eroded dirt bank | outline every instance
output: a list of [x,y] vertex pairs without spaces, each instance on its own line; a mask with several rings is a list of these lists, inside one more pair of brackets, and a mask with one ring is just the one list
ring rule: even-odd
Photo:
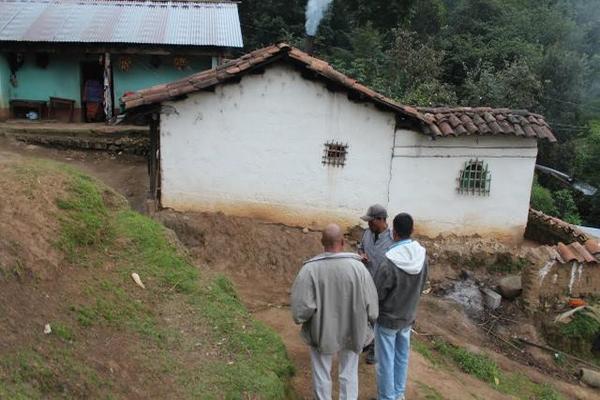
[[[206,271],[224,274],[231,278],[245,303],[255,316],[276,330],[282,337],[297,370],[292,384],[302,399],[311,399],[310,363],[307,349],[298,334],[299,329],[291,319],[289,308],[290,287],[303,261],[320,252],[320,233],[245,218],[229,217],[219,213],[182,213],[166,210],[156,214],[156,218],[176,233],[200,268]],[[449,238],[444,240],[424,240],[432,259],[430,279],[434,290],[423,298],[419,311],[414,340],[422,344],[438,338],[476,354],[487,354],[504,371],[509,371],[512,376],[523,375],[527,382],[544,385],[549,382],[568,399],[594,399],[597,394],[590,390],[574,385],[575,381],[552,366],[552,360],[544,365],[544,353],[535,358],[528,353],[512,354],[491,338],[489,332],[503,329],[505,334],[517,334],[540,340],[532,323],[511,303],[505,306],[511,318],[501,324],[488,320],[475,321],[467,316],[463,307],[441,295],[450,283],[459,279],[465,268],[473,269],[472,277],[482,281],[493,279],[487,270],[473,265],[478,262],[495,266],[496,260],[520,254],[524,249],[509,248],[492,240],[476,238]],[[502,392],[453,366],[438,363],[426,350],[416,351],[413,347],[408,387],[408,399],[511,399],[518,398]],[[361,361],[359,372],[361,399],[372,399],[376,395],[375,369]],[[350,247],[359,235],[358,230],[347,237]],[[461,260],[465,260],[464,268],[460,268]]]

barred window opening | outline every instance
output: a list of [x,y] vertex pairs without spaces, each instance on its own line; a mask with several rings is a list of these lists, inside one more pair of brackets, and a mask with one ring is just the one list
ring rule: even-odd
[[472,159],[465,163],[464,169],[460,171],[460,174],[458,180],[458,187],[457,189],[460,194],[481,195],[489,195],[490,191],[491,178],[491,174],[486,163],[478,159],[472,160]]
[[342,167],[345,165],[348,146],[349,145],[333,141],[325,143],[324,152],[322,159],[322,165],[330,165],[336,167]]

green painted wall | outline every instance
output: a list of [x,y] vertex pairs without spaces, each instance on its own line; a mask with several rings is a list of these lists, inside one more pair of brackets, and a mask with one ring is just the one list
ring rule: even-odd
[[[44,69],[36,65],[34,53],[27,53],[24,63],[17,72],[17,87],[13,86],[10,82],[10,73],[7,62],[4,56],[0,55],[0,108],[8,108],[9,99],[47,100],[52,96],[72,99],[76,101],[75,107],[80,109],[81,91],[81,62],[94,62],[98,60],[99,55],[70,55],[50,54],[48,66]],[[124,71],[120,68],[119,55],[113,55],[111,59],[113,63],[113,77],[115,108],[119,107],[119,99],[126,91],[133,91],[176,80],[211,67],[212,58],[208,56],[200,57],[188,57],[189,65],[183,70],[177,70],[173,64],[173,56],[160,56],[161,64],[157,69],[150,64],[151,56],[137,55],[131,56],[132,65],[128,71]]]
[[131,66],[128,71],[124,71],[120,68],[119,55],[112,55],[111,59],[113,64],[113,74],[115,102],[118,106],[120,97],[126,92],[140,90],[155,85],[170,82],[190,75],[203,70],[211,68],[212,58],[207,56],[203,57],[187,57],[189,61],[188,66],[182,71],[176,69],[173,63],[173,57],[169,56],[160,56],[161,65],[157,68],[150,64],[151,57],[143,55],[135,56],[131,56]]
[[37,66],[35,62],[35,55],[28,52],[25,56],[25,61],[22,67],[16,72],[17,82],[17,87],[10,86],[9,91],[9,95],[11,99],[48,100],[50,96],[67,98],[76,100],[76,107],[80,107],[80,71],[79,62],[83,59],[76,56],[55,55],[51,54],[49,57],[49,64],[45,69]]
[[9,107],[9,96],[10,76],[10,72],[8,64],[5,57],[0,53],[0,109]]

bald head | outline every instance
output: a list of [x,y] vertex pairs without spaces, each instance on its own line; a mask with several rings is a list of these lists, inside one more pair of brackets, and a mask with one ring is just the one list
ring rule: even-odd
[[336,224],[330,224],[322,231],[322,239],[321,241],[325,251],[328,252],[342,252],[344,243],[343,233],[340,227]]

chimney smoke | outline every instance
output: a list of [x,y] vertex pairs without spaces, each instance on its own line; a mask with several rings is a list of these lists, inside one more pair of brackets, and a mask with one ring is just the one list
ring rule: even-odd
[[305,14],[306,16],[306,20],[305,27],[307,36],[315,36],[319,25],[323,17],[325,12],[333,0],[308,0]]

